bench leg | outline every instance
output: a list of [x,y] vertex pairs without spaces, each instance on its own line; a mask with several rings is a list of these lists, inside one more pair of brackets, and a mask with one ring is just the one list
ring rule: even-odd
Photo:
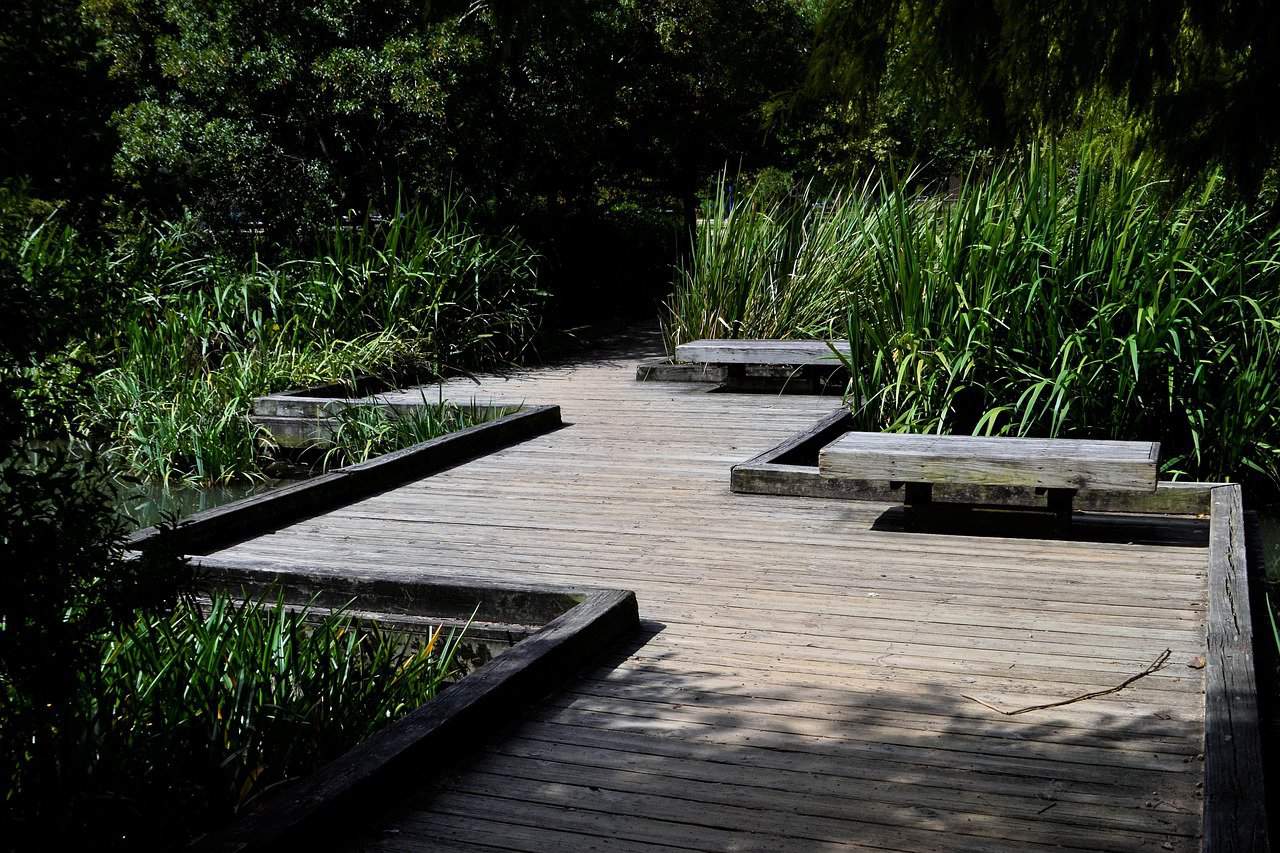
[[1047,508],[1056,515],[1059,533],[1065,535],[1070,532],[1072,524],[1074,489],[1052,489],[1047,489]]
[[904,485],[904,504],[909,507],[923,506],[932,503],[932,483],[906,482]]

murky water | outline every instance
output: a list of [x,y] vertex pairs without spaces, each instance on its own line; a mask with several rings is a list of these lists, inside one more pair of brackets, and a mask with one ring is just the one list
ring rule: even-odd
[[166,517],[184,518],[195,512],[222,505],[241,498],[261,493],[297,481],[274,479],[265,481],[224,486],[213,486],[201,488],[185,487],[170,487],[120,482],[117,503],[137,528],[154,525]]

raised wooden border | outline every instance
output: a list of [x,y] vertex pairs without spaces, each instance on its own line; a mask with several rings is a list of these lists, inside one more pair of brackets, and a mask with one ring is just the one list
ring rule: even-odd
[[842,364],[841,355],[848,356],[849,341],[756,339],[700,339],[680,344],[675,348],[674,360],[699,364],[718,365],[735,364],[739,365],[838,366]]
[[724,382],[727,377],[727,370],[722,367],[708,365],[687,363],[677,363],[663,355],[642,359],[637,363],[636,374],[636,381],[680,382],[718,384]]
[[[732,467],[730,477],[731,490],[738,493],[787,495],[896,503],[902,502],[902,490],[893,488],[887,480],[834,479],[820,477],[816,463],[819,449],[851,428],[851,414],[840,407],[820,419],[810,427],[751,459]],[[1184,515],[1204,515],[1210,511],[1210,494],[1215,484],[1187,482],[1159,482],[1154,493],[1082,489],[1075,494],[1074,508],[1085,511]],[[1044,506],[1047,499],[1030,488],[936,483],[933,494],[936,500],[997,506]]]
[[1204,795],[1202,850],[1206,853],[1264,853],[1269,850],[1262,750],[1256,683],[1249,577],[1241,486],[1226,483],[1212,488],[1208,580],[1209,593],[1205,701]]
[[[255,398],[248,418],[251,423],[268,431],[277,445],[288,448],[304,448],[318,441],[331,437],[338,424],[336,417],[343,409],[358,408],[377,408],[405,415],[422,408],[429,400],[415,401],[391,399],[397,393],[391,391],[346,397],[320,394],[321,391],[336,390],[336,385],[321,388],[282,392]],[[519,410],[522,404],[493,401],[479,405],[473,401],[471,409],[488,412],[489,418],[500,412]]]
[[138,551],[159,544],[184,554],[199,554],[225,547],[454,466],[563,426],[559,406],[532,406],[490,422],[483,423],[291,485],[199,512],[179,522],[172,530],[162,531],[154,526],[142,529],[131,535],[126,546]]
[[324,847],[324,832],[348,827],[361,808],[376,804],[379,797],[423,782],[429,768],[439,769],[490,734],[493,726],[511,719],[527,703],[541,697],[639,625],[637,602],[633,591],[507,584],[485,580],[469,582],[402,571],[378,577],[315,567],[281,570],[266,564],[210,558],[199,561],[199,576],[206,581],[222,571],[221,586],[268,573],[274,581],[340,590],[368,587],[425,601],[452,587],[464,587],[460,595],[487,589],[487,596],[540,598],[574,603],[525,639],[462,679],[434,700],[378,732],[331,763],[261,805],[259,809],[236,820],[230,827],[197,841],[191,848],[204,853],[224,853]]

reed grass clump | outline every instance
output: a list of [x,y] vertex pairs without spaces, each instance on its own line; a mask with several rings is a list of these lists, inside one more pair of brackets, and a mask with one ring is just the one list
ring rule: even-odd
[[[314,254],[268,264],[257,257],[244,261],[198,247],[203,234],[183,223],[169,224],[108,253],[101,266],[121,294],[107,309],[114,321],[77,347],[93,378],[77,409],[82,425],[100,433],[123,470],[152,481],[210,484],[257,476],[269,441],[245,419],[254,397],[291,387],[347,381],[364,374],[427,380],[452,370],[480,367],[519,359],[538,328],[544,295],[538,286],[538,255],[513,233],[486,234],[465,218],[455,202],[437,209],[403,208],[388,217],[332,228]],[[33,267],[61,261],[51,255],[68,241],[27,240],[23,263]]]
[[823,196],[807,185],[793,195],[781,196],[755,191],[734,199],[723,177],[703,211],[690,264],[680,271],[664,328],[669,346],[700,338],[823,338],[837,333],[871,248],[866,224],[878,200],[867,186]]
[[[1074,161],[1042,150],[970,178],[954,195],[934,196],[892,176],[816,201],[802,198],[790,212],[760,211],[751,227],[730,219],[705,229],[758,230],[773,239],[741,238],[776,245],[779,222],[809,222],[800,233],[817,232],[816,222],[849,223],[839,282],[816,288],[800,253],[821,257],[827,249],[800,247],[782,267],[719,258],[735,242],[722,234],[699,238],[700,257],[672,304],[678,337],[770,334],[775,337],[846,337],[850,341],[848,402],[859,429],[1160,440],[1166,477],[1253,480],[1274,489],[1280,479],[1280,232],[1260,209],[1226,199],[1216,177],[1192,189],[1174,190],[1151,158],[1126,158],[1109,149],[1086,148]],[[703,323],[721,299],[733,321]],[[733,287],[701,271],[734,268]],[[788,304],[794,293],[809,294],[806,312]],[[737,298],[743,292],[764,294],[754,301]]]
[[174,846],[195,832],[217,826],[281,783],[308,774],[389,723],[434,697],[445,681],[460,675],[456,658],[465,631],[437,629],[423,638],[390,634],[338,612],[291,609],[269,599],[239,603],[220,593],[206,604],[183,600],[171,613],[143,615],[116,628],[106,640],[94,691],[86,697],[84,755],[72,757],[86,772],[75,818],[92,823],[94,836],[131,850]]
[[408,409],[376,406],[351,406],[339,410],[335,417],[336,425],[330,437],[318,445],[322,452],[321,467],[328,469],[363,462],[371,458],[420,443],[518,411],[518,407],[499,407],[457,404],[447,400],[427,401],[424,394],[421,404]]

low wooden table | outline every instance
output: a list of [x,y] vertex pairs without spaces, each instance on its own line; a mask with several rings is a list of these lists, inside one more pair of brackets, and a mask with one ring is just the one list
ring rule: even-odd
[[888,480],[904,486],[904,504],[915,507],[931,503],[934,483],[1032,487],[1047,493],[1047,509],[1055,513],[1064,527],[1070,523],[1073,497],[1078,489],[1155,492],[1158,478],[1159,443],[1149,442],[1020,438],[849,432],[824,447],[819,454],[819,474],[829,479]]

